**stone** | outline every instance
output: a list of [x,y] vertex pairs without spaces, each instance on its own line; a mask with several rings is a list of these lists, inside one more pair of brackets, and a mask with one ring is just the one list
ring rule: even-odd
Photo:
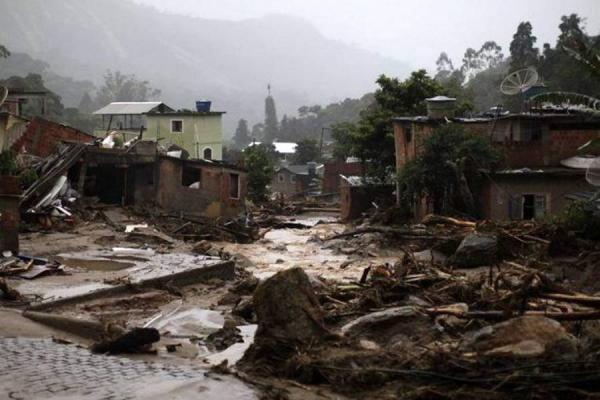
[[254,293],[253,300],[258,325],[253,344],[246,352],[241,362],[242,365],[253,365],[257,363],[266,362],[276,366],[281,364],[299,350],[325,341],[331,334],[324,324],[324,316],[307,274],[300,268],[296,267],[279,272],[266,280],[259,285]]
[[465,352],[471,352],[479,355],[496,358],[522,358],[551,357],[568,358],[576,356],[577,347],[575,338],[569,334],[559,322],[545,317],[537,316],[524,316],[515,318],[493,325],[487,326],[476,331],[467,333],[461,346],[461,350]]
[[253,297],[253,301],[258,322],[258,326],[255,340],[259,341],[264,337],[303,343],[308,343],[314,340],[318,340],[328,333],[323,321],[323,313],[308,276],[301,268],[295,267],[278,273],[261,283],[256,290]]
[[197,254],[201,254],[204,255],[208,253],[208,251],[212,248],[212,244],[205,240],[199,241],[201,242],[196,243],[192,249],[192,253],[193,252]]
[[488,233],[475,232],[470,234],[465,237],[454,254],[449,260],[450,263],[462,268],[473,268],[481,266],[486,266],[495,264],[498,260],[498,251],[499,253],[498,239],[496,235]]

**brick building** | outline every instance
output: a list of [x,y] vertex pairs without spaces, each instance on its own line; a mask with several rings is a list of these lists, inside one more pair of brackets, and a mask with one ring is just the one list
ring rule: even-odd
[[69,176],[72,182],[76,182],[77,190],[87,196],[97,196],[103,203],[129,205],[155,204],[166,210],[213,218],[237,216],[245,208],[246,182],[246,171],[220,161],[188,160],[158,154],[155,141],[142,141],[127,149],[109,149],[92,146],[86,146],[82,161],[72,167]]
[[[577,113],[558,113],[554,111],[504,115],[497,118],[477,118],[471,119],[447,117],[401,117],[393,119],[396,151],[396,165],[398,170],[418,154],[425,138],[443,123],[461,124],[466,131],[488,137],[503,156],[503,162],[496,171],[486,171],[480,187],[472,188],[481,218],[498,219],[531,219],[561,212],[566,204],[565,196],[572,192],[589,190],[590,186],[585,179],[585,169],[569,167],[565,160],[578,155],[580,147],[600,136],[600,119]],[[418,218],[433,210],[425,198],[416,213]]]
[[46,157],[53,153],[59,143],[64,142],[91,143],[97,138],[79,130],[68,126],[47,120],[40,117],[36,117],[28,123],[26,129],[17,137],[13,137],[10,148],[16,152],[23,152],[41,157]]

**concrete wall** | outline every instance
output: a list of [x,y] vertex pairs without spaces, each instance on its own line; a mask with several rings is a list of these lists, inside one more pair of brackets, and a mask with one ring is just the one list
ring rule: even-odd
[[594,189],[588,184],[583,175],[554,176],[542,175],[538,176],[531,174],[519,176],[515,175],[505,176],[496,174],[492,177],[494,184],[489,182],[482,187],[480,202],[482,209],[483,218],[488,219],[507,220],[515,217],[513,208],[515,200],[520,202],[523,194],[545,195],[546,215],[555,215],[561,213],[569,202],[564,195],[574,192]]
[[363,165],[359,162],[349,163],[342,161],[332,161],[324,164],[323,188],[322,186],[323,193],[336,193],[340,191],[341,180],[340,175],[351,176],[362,176],[364,171]]
[[[205,148],[212,148],[212,159],[217,160],[222,160],[223,135],[222,121],[221,114],[166,114],[162,115],[147,115],[147,129],[144,133],[144,138],[148,140],[156,140],[157,137],[164,138],[159,142],[167,147],[171,144],[175,144],[183,148],[189,152],[191,158],[203,159]],[[171,133],[171,120],[183,120],[183,133]]]
[[342,221],[349,221],[358,218],[364,212],[372,207],[372,202],[376,202],[379,206],[393,204],[395,199],[393,195],[395,187],[391,185],[379,186],[351,186],[343,184],[340,188],[340,217]]
[[[238,215],[244,208],[244,201],[246,193],[246,173],[218,166],[208,166],[191,163],[183,163],[178,159],[161,158],[159,163],[160,173],[156,197],[157,202],[163,209],[181,211],[213,218],[220,217],[232,217]],[[198,180],[201,184],[199,189],[190,188],[182,185],[182,177],[184,166],[198,171]],[[239,174],[240,194],[239,198],[231,198],[230,193],[230,174]]]

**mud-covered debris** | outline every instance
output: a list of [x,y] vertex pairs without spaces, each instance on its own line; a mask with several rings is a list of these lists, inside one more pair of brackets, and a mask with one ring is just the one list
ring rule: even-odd
[[3,299],[12,301],[17,300],[21,300],[22,296],[19,291],[9,286],[5,279],[0,278],[0,298]]
[[150,350],[152,343],[158,342],[160,339],[160,335],[158,330],[154,328],[135,328],[123,334],[115,337],[106,339],[94,344],[91,349],[95,353],[108,353],[112,354],[127,353],[134,353],[147,352]]
[[218,351],[224,350],[236,343],[243,343],[243,338],[240,330],[236,327],[234,322],[230,320],[226,320],[224,326],[217,331],[212,333],[206,337],[205,342],[208,345]]
[[212,244],[206,240],[202,240],[197,243],[196,243],[192,249],[192,252],[203,255],[207,254],[208,251],[212,248]]
[[549,318],[533,316],[525,316],[511,319],[494,325],[490,325],[476,331],[467,333],[461,347],[463,351],[470,352],[488,357],[509,358],[526,358],[546,356],[561,359],[572,357],[576,355],[576,339],[570,335],[560,323]]
[[243,318],[248,321],[254,322],[255,320],[254,305],[251,297],[244,297],[234,306],[231,312],[232,314]]

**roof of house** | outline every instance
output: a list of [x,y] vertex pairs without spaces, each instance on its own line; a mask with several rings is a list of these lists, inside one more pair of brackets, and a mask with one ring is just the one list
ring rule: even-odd
[[160,106],[163,106],[169,112],[175,111],[162,102],[113,102],[94,112],[93,114],[102,115],[128,115],[145,114],[150,112],[156,109]]
[[214,116],[221,115],[227,113],[224,111],[212,111],[202,112],[186,110],[187,111],[178,111],[156,112],[152,111],[147,113],[147,115],[152,116]]
[[282,166],[277,169],[277,173],[278,172],[285,169],[294,174],[299,175],[308,175],[309,167],[309,166],[305,164],[303,165],[288,165]]
[[[296,151],[297,143],[291,142],[274,142],[272,143],[278,153],[285,154],[294,154]],[[259,145],[263,143],[262,142],[256,141],[251,143],[247,146]]]

